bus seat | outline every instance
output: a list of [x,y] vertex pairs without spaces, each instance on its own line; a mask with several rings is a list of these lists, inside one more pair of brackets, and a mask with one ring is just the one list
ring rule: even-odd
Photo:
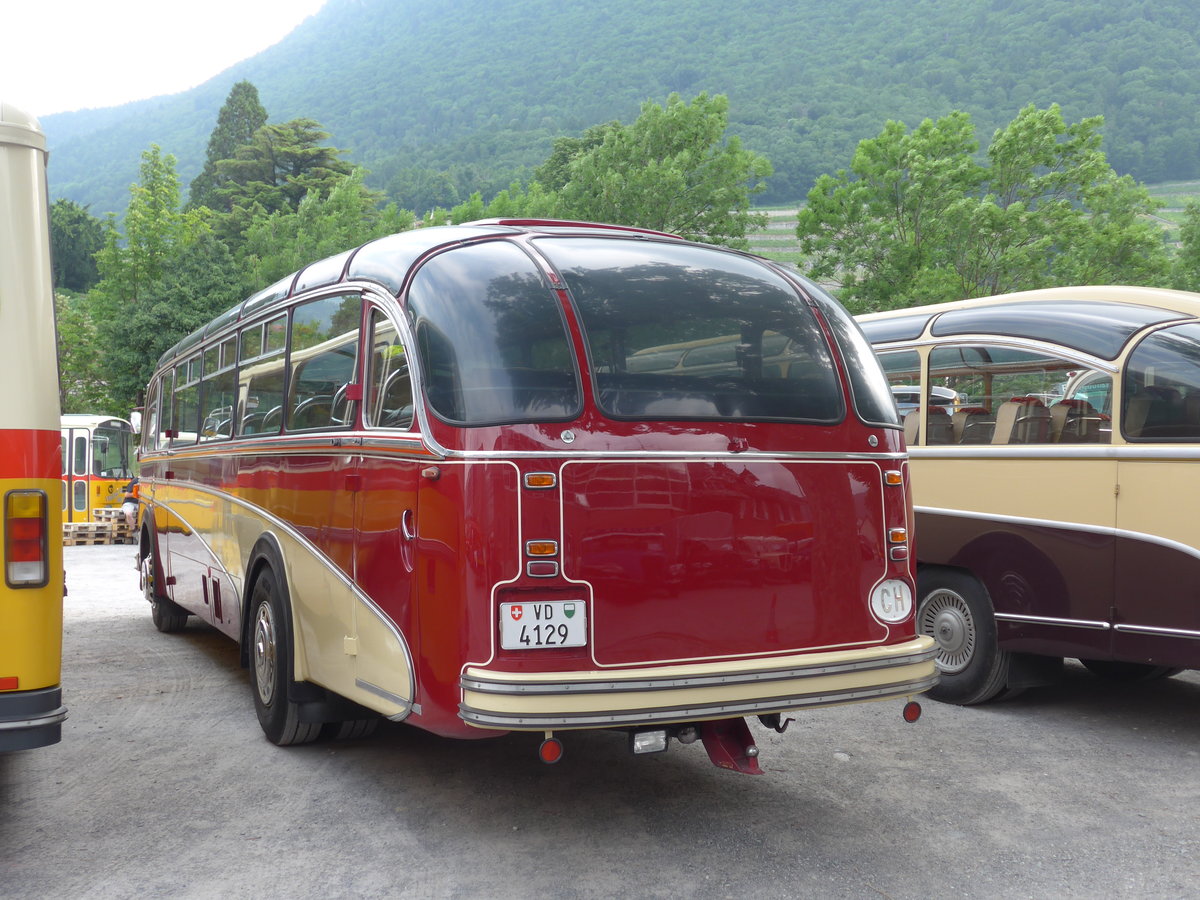
[[930,406],[928,413],[928,427],[927,444],[946,444],[953,443],[953,423],[951,415],[941,406]]
[[[951,416],[943,406],[930,406],[928,413],[928,433],[925,441],[925,445],[942,444],[948,444],[953,442],[953,425]],[[917,408],[907,413],[904,419],[904,428],[906,444],[913,445],[919,442],[920,436],[921,408]]]
[[1002,404],[997,412],[996,425],[992,440],[992,444],[1019,444],[1044,443],[1049,440],[1050,428],[1050,412],[1039,398],[1026,396],[1013,398]]
[[1094,443],[1100,441],[1100,416],[1087,400],[1080,398],[1071,398],[1058,401],[1050,407],[1051,433],[1053,441],[1059,443]]
[[952,417],[952,432],[954,441],[962,444],[991,443],[994,424],[986,408],[975,406],[957,408]]
[[1171,427],[1178,425],[1185,413],[1179,393],[1173,389],[1156,386],[1150,386],[1139,391],[1128,398],[1123,407],[1123,429],[1126,435],[1133,437],[1172,436]]

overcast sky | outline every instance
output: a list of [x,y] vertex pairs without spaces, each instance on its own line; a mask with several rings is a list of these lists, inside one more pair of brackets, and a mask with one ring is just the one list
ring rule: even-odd
[[75,0],[0,0],[4,10],[0,27],[0,99],[39,117],[62,111],[113,106],[150,97],[180,92],[202,83],[236,63],[272,46],[325,4],[323,0]]

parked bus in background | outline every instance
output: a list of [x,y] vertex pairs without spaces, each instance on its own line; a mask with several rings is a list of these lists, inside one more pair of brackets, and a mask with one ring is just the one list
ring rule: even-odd
[[[141,581],[158,629],[174,632],[193,614],[240,642],[262,730],[278,745],[367,732],[380,716],[457,738],[482,738],[519,730],[540,735],[542,760],[558,760],[563,731],[597,727],[627,731],[634,752],[665,751],[670,740],[702,741],[716,765],[759,772],[747,715],[783,731],[790,709],[905,697],[907,719],[920,713],[912,697],[934,682],[933,641],[914,632],[908,535],[910,508],[901,430],[886,382],[869,346],[843,309],[812,285],[763,260],[653,232],[581,223],[497,221],[408,231],[314,263],[231,309],[164,355],[148,388],[141,441]],[[698,369],[652,362],[653,350],[685,345],[713,351]]]
[[3,550],[4,582],[0,592],[0,751],[27,749],[59,742],[66,711],[60,700],[63,581],[61,514],[57,496],[60,451],[58,381],[45,171],[46,143],[36,120],[13,106],[0,102],[0,380],[5,386],[5,398],[0,403],[0,493],[3,505]]
[[917,519],[918,630],[938,639],[941,679],[932,696],[961,704],[981,703],[1055,678],[1064,657],[1078,658],[1088,669],[1111,678],[1148,679],[1200,666],[1200,521],[1187,504],[1200,468],[1200,294],[1137,287],[1066,287],[892,311],[859,317],[893,384],[922,385],[917,396],[932,399],[905,414]]
[[97,509],[112,509],[121,507],[125,488],[134,476],[134,433],[130,421],[114,417],[76,414],[66,414],[61,417],[62,477],[62,511],[64,522],[93,522]]

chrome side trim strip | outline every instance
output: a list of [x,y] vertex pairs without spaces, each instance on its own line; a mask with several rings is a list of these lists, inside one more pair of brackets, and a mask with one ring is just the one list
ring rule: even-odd
[[1075,627],[1093,630],[1109,630],[1113,627],[1110,623],[1101,621],[1045,617],[1008,613],[995,613],[994,617],[997,620],[1056,626]]
[[356,678],[355,685],[361,689],[397,705],[403,707],[403,712],[386,717],[391,721],[403,721],[412,711],[412,702],[370,682]]
[[1114,627],[1117,632],[1181,638],[1188,639],[1200,640],[1200,631],[1160,627],[1125,624],[1118,624]]
[[1200,448],[1193,443],[1178,445],[1158,444],[1084,445],[1029,444],[1017,445],[995,444],[961,445],[929,445],[909,446],[908,451],[911,459],[1037,459],[1064,460],[1099,459],[1119,461],[1168,460],[1192,461],[1200,458]]
[[654,722],[700,721],[761,713],[840,704],[865,700],[907,696],[927,690],[937,682],[937,675],[914,681],[814,694],[804,694],[712,705],[625,711],[612,711],[569,714],[507,714],[475,709],[461,703],[459,716],[467,723],[484,727],[544,729],[557,728],[578,728],[632,725]]
[[[655,679],[617,680],[611,678],[582,681],[517,682],[463,675],[459,685],[465,690],[483,693],[511,695],[553,695],[577,693],[620,693],[725,686],[739,684],[768,683],[852,672],[893,668],[932,660],[939,650],[935,647],[928,650],[885,659],[872,659],[816,665],[701,676]],[[551,678],[556,673],[545,673]]]

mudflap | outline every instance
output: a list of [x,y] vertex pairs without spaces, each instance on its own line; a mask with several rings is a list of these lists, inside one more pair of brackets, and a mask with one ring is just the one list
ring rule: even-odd
[[723,720],[704,722],[701,726],[701,736],[705,749],[714,765],[746,774],[764,774],[757,762],[758,748],[754,743],[748,726],[744,718],[732,718]]

